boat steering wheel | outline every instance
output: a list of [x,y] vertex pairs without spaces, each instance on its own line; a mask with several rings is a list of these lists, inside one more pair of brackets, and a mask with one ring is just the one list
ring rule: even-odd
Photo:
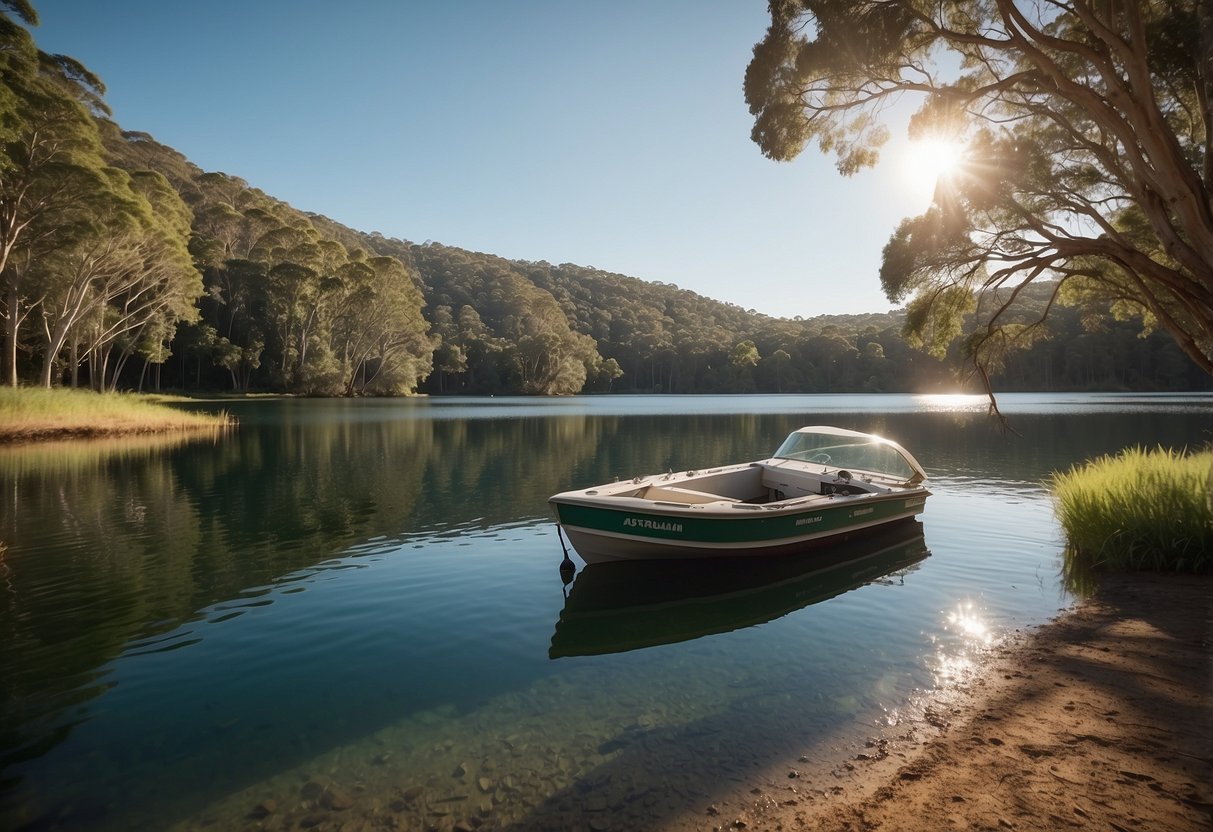
[[831,462],[831,457],[829,454],[822,452],[823,453],[818,453],[810,457],[808,461],[812,462],[827,463]]

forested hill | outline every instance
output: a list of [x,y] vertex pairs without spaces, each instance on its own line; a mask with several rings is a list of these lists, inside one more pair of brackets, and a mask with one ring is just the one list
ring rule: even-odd
[[[848,357],[859,333],[899,341],[900,313],[790,321],[772,318],[666,284],[569,264],[517,261],[433,243],[418,244],[355,232],[320,216],[311,218],[318,228],[353,247],[363,246],[408,263],[421,283],[426,303],[424,313],[440,343],[435,349],[433,373],[425,386],[430,392],[561,392],[623,390],[670,392],[715,392],[761,390],[826,389],[838,385],[860,390],[872,378],[857,379],[861,367],[817,367],[817,363]],[[824,335],[825,343],[811,342]]]
[[[144,135],[103,124],[106,146],[120,167],[158,171],[172,183],[193,214],[191,250],[204,279],[199,321],[179,323],[162,381],[169,386],[280,390],[315,394],[460,393],[558,394],[617,391],[692,393],[735,392],[890,391],[955,389],[958,360],[934,358],[908,345],[900,334],[905,312],[778,320],[671,285],[569,264],[516,261],[430,242],[420,244],[351,229],[325,217],[299,211],[229,175],[203,172],[175,151]],[[1209,382],[1163,335],[1141,339],[1133,326],[1108,321],[1088,332],[1078,311],[1056,313],[1053,335],[1009,360],[996,384],[1003,389],[1191,389]],[[1032,297],[1022,301],[1030,320]]]
[[[934,357],[911,347],[900,335],[904,313],[777,320],[673,286],[570,264],[513,261],[433,243],[418,244],[354,230],[318,215],[306,214],[230,175],[205,171],[145,133],[124,132],[105,116],[94,84],[73,64],[42,60],[17,26],[0,33],[13,41],[0,55],[4,81],[23,103],[3,154],[3,186],[39,196],[38,208],[1,228],[3,261],[4,378],[98,387],[264,390],[321,395],[379,395],[408,393],[555,394],[634,391],[675,393],[955,390],[957,355]],[[1029,327],[1035,346],[1008,359],[994,386],[1000,389],[1204,389],[1210,382],[1164,335],[1139,338],[1136,329],[1085,310],[1054,310],[1048,331]],[[1047,287],[1033,287],[1019,299],[1017,315],[1030,324],[1048,301]]]
[[556,394],[615,391],[714,392],[919,389],[953,385],[945,365],[909,349],[900,337],[901,313],[788,320],[772,318],[669,285],[574,265],[516,261],[432,243],[419,244],[354,230],[321,216],[303,213],[229,175],[203,172],[177,152],[142,133],[124,132],[104,121],[103,138],[114,164],[128,170],[155,170],[171,183],[193,216],[190,250],[204,280],[197,321],[180,321],[158,381],[165,386],[278,390],[319,394],[373,394],[407,392]]

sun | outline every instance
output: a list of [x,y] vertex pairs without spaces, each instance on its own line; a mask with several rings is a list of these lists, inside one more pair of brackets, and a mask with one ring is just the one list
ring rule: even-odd
[[909,163],[917,175],[934,182],[942,178],[949,178],[957,174],[965,159],[967,145],[963,142],[933,137],[913,140],[910,144]]
[[939,184],[945,184],[959,174],[966,161],[967,143],[936,137],[925,137],[911,141],[906,145],[901,165],[901,176],[910,193],[915,195],[915,202],[930,203]]

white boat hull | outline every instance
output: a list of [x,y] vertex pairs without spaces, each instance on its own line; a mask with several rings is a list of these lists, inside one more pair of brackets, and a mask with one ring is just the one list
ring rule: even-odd
[[555,495],[549,500],[571,544],[587,564],[618,560],[785,555],[913,518],[923,511],[929,491],[919,482],[901,481],[870,472],[855,473],[812,462],[775,458],[707,470],[654,475]]

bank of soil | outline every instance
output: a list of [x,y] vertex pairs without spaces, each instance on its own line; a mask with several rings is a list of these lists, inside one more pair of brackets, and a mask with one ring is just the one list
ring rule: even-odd
[[1126,575],[1104,577],[1096,596],[1041,629],[1012,638],[984,658],[982,667],[953,699],[942,698],[927,710],[927,720],[941,729],[937,736],[918,741],[905,734],[874,742],[871,750],[835,772],[833,783],[802,783],[792,770],[754,789],[749,803],[709,807],[700,828],[762,830],[1043,830],[1117,830],[1121,832],[1191,832],[1213,828],[1213,577]]

